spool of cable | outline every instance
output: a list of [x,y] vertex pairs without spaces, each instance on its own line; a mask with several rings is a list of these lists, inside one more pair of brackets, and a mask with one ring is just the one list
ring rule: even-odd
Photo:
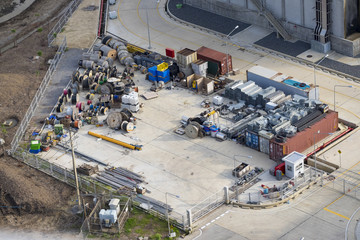
[[72,84],[72,88],[74,89],[75,87],[79,93],[80,87],[80,86],[79,82],[76,82]]
[[78,92],[77,88],[72,88],[71,92],[72,90],[72,94],[77,94]]
[[79,110],[75,107],[72,107],[73,111],[71,116],[71,120],[74,121],[78,119]]
[[89,107],[90,110],[93,110],[94,109],[94,105],[92,104],[90,104]]
[[72,94],[71,97],[71,102],[73,105],[77,103],[79,99],[79,98],[78,94]]
[[130,122],[126,121],[123,121],[121,124],[121,129],[127,132],[130,132],[134,130],[134,124]]
[[90,100],[89,100],[87,101],[87,105],[89,105],[93,102]]
[[82,127],[82,121],[78,120],[76,120],[71,124],[72,126],[73,127],[79,129]]
[[70,97],[72,93],[72,91],[70,87],[67,91],[67,95]]
[[90,96],[90,92],[88,92],[85,97],[87,99],[89,99]]
[[122,117],[120,113],[116,112],[110,112],[106,120],[107,121],[107,125],[112,129],[119,129],[122,121]]
[[61,104],[58,104],[56,107],[56,112],[60,113],[61,111]]
[[63,102],[63,96],[60,96],[58,99],[58,103],[62,104]]
[[90,86],[89,85],[89,80],[88,79],[90,78],[86,77],[88,78],[84,78],[82,82],[82,86],[83,90],[88,90]]
[[65,97],[68,93],[68,90],[66,89],[65,90],[64,88],[63,93]]
[[89,100],[94,100],[95,96],[95,94],[91,93],[89,97]]
[[129,121],[132,122],[135,126],[137,122],[137,121],[136,117],[130,117]]

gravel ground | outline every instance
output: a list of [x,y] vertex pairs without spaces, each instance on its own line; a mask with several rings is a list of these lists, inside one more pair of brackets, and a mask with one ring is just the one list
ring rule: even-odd
[[312,46],[310,44],[302,41],[297,41],[293,43],[286,41],[285,41],[281,38],[277,38],[275,31],[267,36],[260,40],[254,43],[254,44],[267,48],[286,54],[295,57],[305,51],[309,50]]
[[206,11],[186,5],[179,9],[176,8],[176,4],[182,3],[182,0],[169,0],[169,11],[175,16],[183,20],[215,31],[223,34],[227,34],[233,30],[236,25],[240,27],[234,31],[231,35],[232,36],[250,26],[251,25],[242,22],[219,15]]

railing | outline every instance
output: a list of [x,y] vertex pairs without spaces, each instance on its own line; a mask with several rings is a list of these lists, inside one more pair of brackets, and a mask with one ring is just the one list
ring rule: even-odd
[[208,214],[224,204],[225,202],[225,195],[224,190],[222,190],[210,196],[200,203],[196,205],[190,209],[192,216],[192,222],[196,222],[197,221]]
[[324,172],[318,169],[306,166],[303,174],[297,177],[290,179],[283,183],[279,186],[269,186],[268,193],[264,193],[264,188],[261,193],[260,190],[256,189],[242,189],[238,188],[236,192],[234,201],[238,203],[246,204],[261,205],[275,203],[292,196],[300,190],[307,186],[311,183],[315,181],[320,181],[322,185]]
[[63,27],[66,23],[73,13],[77,8],[81,2],[83,0],[73,0],[64,11],[64,13],[59,20],[55,25],[50,31],[47,38],[48,38],[48,43],[49,47],[50,47],[56,38],[58,34],[62,31]]
[[11,154],[15,152],[19,142],[23,136],[34,113],[41,99],[42,98],[46,88],[48,85],[52,75],[54,72],[60,59],[63,54],[65,50],[67,45],[66,39],[65,36],[62,43],[59,47],[41,83],[28,109],[22,120],[20,125],[16,132],[14,137],[11,143],[11,149],[9,150],[9,154]]

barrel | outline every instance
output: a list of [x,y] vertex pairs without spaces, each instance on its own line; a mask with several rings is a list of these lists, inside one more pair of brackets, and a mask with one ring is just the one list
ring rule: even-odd
[[214,137],[215,138],[218,131],[218,128],[214,125],[213,124],[210,128],[211,133],[211,137]]

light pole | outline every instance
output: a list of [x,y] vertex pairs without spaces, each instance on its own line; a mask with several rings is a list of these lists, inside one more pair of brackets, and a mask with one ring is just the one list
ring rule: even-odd
[[316,142],[316,137],[315,139],[316,134],[324,134],[331,135],[334,133],[321,133],[320,130],[317,132],[313,133],[314,137],[314,166],[315,170],[317,170],[316,161],[316,150],[315,146]]
[[335,89],[337,87],[345,87],[352,88],[352,86],[350,85],[334,85],[334,112],[336,108],[335,96],[336,98],[335,92],[336,94]]
[[314,77],[315,93],[315,100],[318,100],[318,96],[316,86],[317,88],[316,79],[316,67],[324,60],[330,55],[328,54],[326,54],[314,67]]
[[167,219],[168,225],[169,237],[173,237],[171,235],[170,229],[169,216],[168,205],[167,196],[168,194],[174,197],[179,198],[180,198],[180,196],[170,193],[166,192],[165,194],[166,202],[166,207]]
[[[226,62],[227,67],[227,71],[226,76],[229,76],[229,52],[228,45],[228,41],[226,41],[226,58],[227,64]],[[226,37],[230,42],[230,40],[229,36],[239,27],[237,24],[236,26]]]
[[149,23],[148,14],[148,10],[146,7],[146,15],[147,23],[148,37],[149,44],[148,49],[149,49],[153,48],[151,47],[150,34]]
[[235,163],[236,165],[236,159],[237,161],[236,157],[240,157],[252,159],[252,156],[240,155],[234,155],[233,160],[234,158],[234,170],[236,167]]

